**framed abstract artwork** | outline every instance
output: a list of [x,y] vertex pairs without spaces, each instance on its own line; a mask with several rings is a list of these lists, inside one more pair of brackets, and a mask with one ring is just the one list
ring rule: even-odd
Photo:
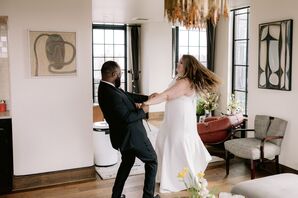
[[290,91],[291,89],[292,49],[293,19],[288,19],[290,20],[285,20],[267,23],[263,23],[259,25],[259,45],[258,68],[258,88]]
[[31,72],[31,76],[51,76],[72,75],[76,75],[76,32],[65,32],[43,31],[29,31],[30,55]]

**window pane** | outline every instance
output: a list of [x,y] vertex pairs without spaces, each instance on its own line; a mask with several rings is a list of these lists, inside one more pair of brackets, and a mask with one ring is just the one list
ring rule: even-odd
[[246,110],[245,108],[246,94],[245,92],[241,92],[235,91],[235,98],[239,101],[241,109],[241,110],[244,114]]
[[108,57],[113,57],[113,45],[105,45],[105,56]]
[[105,62],[108,61],[113,61],[114,60],[113,57],[105,57]]
[[94,58],[93,62],[94,61],[93,63],[94,65],[94,70],[100,70],[104,62],[104,58]]
[[94,92],[94,96],[96,99],[97,102],[98,91],[98,88],[99,84],[95,83],[97,84],[94,84],[93,89],[94,89],[93,94]]
[[121,70],[121,82],[123,82],[124,84],[125,80],[124,70]]
[[179,46],[188,46],[188,31],[179,31]]
[[114,44],[124,44],[125,40],[124,37],[124,30],[114,30]]
[[113,30],[105,30],[105,44],[113,44]]
[[235,52],[234,57],[235,65],[246,65],[246,60],[247,48],[247,44],[246,46],[247,41],[235,41]]
[[200,59],[199,57],[200,62],[206,62],[207,60],[207,47],[200,47],[200,53],[199,51],[200,55]]
[[189,54],[195,56],[193,57],[199,58],[199,47],[189,47]]
[[179,47],[179,59],[183,56],[181,55],[188,54],[188,47]]
[[200,46],[207,46],[207,38],[206,31],[201,31],[200,34]]
[[235,39],[246,39],[247,37],[247,17],[249,17],[245,14],[243,15],[238,15],[235,19]]
[[235,66],[235,71],[234,75],[235,85],[234,89],[239,90],[245,91],[246,89],[246,67],[242,66]]
[[114,56],[117,57],[123,57],[124,55],[124,45],[114,45]]
[[118,63],[121,69],[123,70],[125,66],[125,58],[114,58],[114,61]]
[[125,87],[125,83],[121,83],[120,88],[124,90],[126,89],[123,87]]
[[205,62],[200,61],[206,68],[207,66],[207,62]]
[[101,79],[101,71],[97,70],[94,70],[93,75],[94,83],[99,83],[99,82]]
[[194,31],[189,31],[189,46],[198,46],[199,44],[199,31],[196,31],[192,30]]
[[103,44],[104,42],[104,30],[98,29],[94,29],[93,32],[93,43],[96,44]]
[[104,45],[98,45],[94,44],[93,47],[93,53],[95,57],[103,57],[104,55]]

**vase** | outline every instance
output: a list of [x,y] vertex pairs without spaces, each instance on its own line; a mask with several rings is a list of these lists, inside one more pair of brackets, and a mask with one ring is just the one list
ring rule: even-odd
[[205,111],[205,117],[207,118],[208,117],[212,117],[212,111],[206,110]]

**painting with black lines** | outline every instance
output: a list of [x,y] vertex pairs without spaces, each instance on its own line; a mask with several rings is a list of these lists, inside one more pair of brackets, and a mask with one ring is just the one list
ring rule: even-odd
[[76,32],[65,32],[43,31],[29,31],[30,49],[31,71],[31,76],[48,76],[71,75],[76,75]]
[[293,19],[285,20],[267,23],[259,24],[259,45],[258,78],[258,88],[282,90],[289,91],[291,90],[292,49],[292,42],[293,22]]

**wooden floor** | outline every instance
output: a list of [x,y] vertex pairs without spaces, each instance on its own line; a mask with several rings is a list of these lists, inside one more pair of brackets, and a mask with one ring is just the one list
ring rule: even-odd
[[[6,195],[0,196],[0,198],[111,198],[111,192],[114,181],[114,179],[106,180],[102,180],[98,177],[96,180],[82,183],[63,185],[28,191],[22,192],[13,193]],[[216,162],[215,166],[211,164],[207,169],[205,178],[208,180],[209,186],[208,184],[209,190],[213,191],[217,196],[220,191],[229,192],[232,186],[242,181],[249,180],[250,178],[250,173],[247,165],[241,160],[234,159],[231,165],[230,169],[230,173],[228,177],[226,177],[225,172],[225,167],[224,162]],[[141,198],[144,178],[143,173],[142,175],[130,176],[126,182],[124,192],[127,198]],[[178,198],[187,196],[185,190],[184,192],[165,194],[160,194],[162,198]],[[264,172],[258,171],[257,173],[257,177],[262,177],[268,174]],[[156,188],[156,192],[158,192],[159,186],[157,183]]]
[[[0,198],[110,198],[114,179],[106,180],[101,180],[98,176],[96,180],[82,183],[68,184],[53,187],[49,187],[41,189],[21,192],[15,192],[10,194],[4,195],[0,195]],[[209,164],[208,168],[205,172],[205,176],[208,181],[209,185],[208,184],[209,190],[213,191],[217,196],[220,191],[229,192],[232,186],[242,181],[249,180],[250,178],[249,166],[245,164],[243,160],[231,159],[230,173],[228,177],[226,177],[225,172],[225,166],[224,162],[217,162]],[[127,198],[141,198],[144,179],[143,173],[142,175],[130,176],[127,181],[125,185],[124,192]],[[184,192],[165,194],[160,194],[162,198],[177,198],[186,197],[188,193]],[[255,177],[263,177],[269,174],[262,171],[258,171]],[[158,183],[156,186],[156,193],[159,189]],[[157,122],[151,122],[154,124],[160,124]]]

